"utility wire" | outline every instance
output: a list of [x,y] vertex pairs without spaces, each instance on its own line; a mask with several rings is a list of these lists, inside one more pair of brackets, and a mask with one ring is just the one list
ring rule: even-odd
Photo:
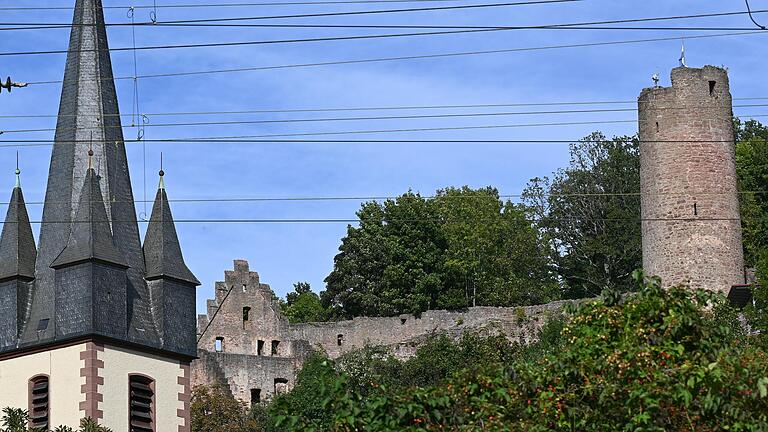
[[[523,30],[548,29],[596,26],[664,21],[671,21],[706,18],[748,15],[746,11],[731,11],[700,14],[678,15],[593,21],[569,23],[551,24],[524,26],[495,26],[489,28]],[[418,8],[416,9],[397,9],[366,11],[335,12],[331,13],[317,14],[284,15],[198,19],[192,20],[158,21],[157,23],[147,22],[139,22],[135,25],[150,26],[212,25],[217,26],[232,22],[261,20],[318,17],[378,13],[410,12],[428,10],[442,10],[435,8]],[[0,22],[0,25],[15,26],[54,26],[58,28],[70,28],[74,26],[92,26],[96,24],[88,23],[26,23]],[[490,4],[451,6],[446,8],[467,8],[513,6],[518,3],[494,3]],[[106,27],[131,25],[129,23],[105,23]],[[241,24],[245,26],[273,26],[277,24]],[[760,14],[768,12],[768,9],[754,10],[751,14]]]
[[[231,8],[265,6],[285,6],[308,5],[362,4],[397,3],[446,3],[463,1],[467,0],[334,0],[332,1],[326,0],[320,1],[299,1],[277,2],[252,2],[230,3],[188,4],[141,5],[122,5],[102,6],[104,10],[114,9],[123,10],[133,7],[135,9],[192,9],[215,8]],[[69,11],[74,10],[74,7],[68,6],[50,6],[46,7],[36,6],[13,6],[9,7],[0,7],[0,11],[51,11],[64,10]]]
[[[356,224],[363,223],[358,219],[332,218],[283,219],[256,219],[245,218],[241,219],[174,219],[175,224],[274,224],[333,223]],[[546,221],[568,221],[639,222],[729,222],[741,221],[741,218],[707,218],[703,217],[683,218],[582,218],[578,217],[570,218],[545,218],[526,218],[521,220],[531,223]],[[433,219],[385,219],[385,223],[418,223],[422,222],[443,223],[497,223],[494,219],[453,220],[449,219],[437,218]],[[147,220],[117,220],[100,222],[96,221],[45,221],[46,224],[70,224],[85,223],[89,224],[100,223],[108,224],[133,223],[142,223],[163,222],[155,219]],[[43,221],[36,220],[28,222],[32,224],[42,224]],[[16,224],[21,222],[4,222],[10,224]]]
[[[586,0],[531,0],[527,1],[476,4],[448,6],[390,9],[352,11],[319,13],[240,17],[193,19],[158,22],[137,22],[136,25],[145,25],[149,26],[171,24],[182,24],[214,22],[246,21],[259,20],[284,19],[360,15],[420,12],[490,8],[518,6],[537,5],[582,2]],[[79,26],[92,26],[97,25],[92,23],[26,23],[0,22],[0,25],[11,26],[66,26],[70,27]],[[130,23],[112,23],[107,26],[120,26],[131,25]],[[753,13],[760,13],[759,10]],[[739,12],[745,14],[747,12]]]
[[[626,120],[606,120],[538,123],[510,124],[498,125],[460,126],[441,127],[409,128],[370,130],[311,132],[256,135],[249,135],[248,138],[318,136],[389,133],[447,131],[465,130],[496,129],[565,126],[610,124],[629,123],[637,123],[638,119],[628,119]],[[143,126],[168,127],[226,125],[236,125],[260,123],[280,123],[282,120],[263,120],[260,121],[199,122],[158,124],[147,124]],[[35,133],[57,131],[57,128],[40,128],[38,129],[23,129],[0,131],[4,134]],[[757,118],[768,117],[768,114],[736,116],[740,118]],[[60,129],[64,131],[70,131],[78,129],[98,129],[110,127],[109,126],[100,127]],[[343,119],[315,119],[319,121],[338,121]],[[129,128],[132,126],[110,126],[114,128]],[[423,118],[429,116],[417,116],[409,118]],[[377,119],[389,119],[384,116]],[[343,120],[355,120],[349,118]],[[370,120],[377,118],[366,118]],[[143,142],[147,140],[138,139]],[[440,117],[450,117],[450,115]],[[465,115],[458,115],[464,117]]]
[[[371,196],[308,196],[286,197],[244,197],[222,198],[203,198],[169,199],[168,203],[183,204],[234,203],[272,202],[323,202],[346,201],[377,201],[398,199],[401,195],[375,195]],[[585,193],[548,193],[526,194],[510,194],[498,195],[498,199],[518,199],[527,196],[565,198],[571,197],[592,198],[659,196],[687,196],[691,195],[702,196],[722,196],[734,193],[741,195],[761,195],[768,194],[768,190],[758,190],[748,191],[724,192],[703,192],[699,193],[683,192],[666,192],[654,193],[632,192],[607,192]],[[424,199],[433,199],[437,198],[444,199],[457,200],[487,199],[490,195],[461,195],[433,196],[418,195]],[[72,201],[33,201],[24,203],[29,206],[51,204],[72,204]],[[153,203],[155,200],[111,200],[112,203]],[[9,205],[9,202],[2,202],[0,205]]]
[[[186,72],[164,73],[141,75],[139,79],[178,77],[185,76],[195,76],[215,74],[252,72],[257,71],[318,67],[325,66],[358,64],[397,61],[430,59],[520,52],[527,52],[605,46],[613,46],[668,41],[679,41],[679,37],[658,37],[660,38],[639,39],[599,42],[557,45],[478,51],[469,51],[433,54],[389,57],[309,63],[235,68],[212,70],[203,70]],[[768,33],[762,32],[750,31],[748,32],[733,32],[703,35],[686,36],[686,40],[752,35],[764,35]],[[28,85],[45,85],[62,83],[62,80],[29,82]],[[102,81],[134,79],[131,77],[117,77],[115,78],[103,78]]]
[[[649,101],[626,100],[628,101],[573,101],[529,103],[496,103],[453,105],[427,105],[360,107],[311,108],[246,110],[218,111],[181,112],[166,112],[142,113],[148,117],[191,116],[226,115],[267,114],[325,112],[389,111],[406,110],[423,110],[481,108],[521,107],[560,106],[599,105],[613,105],[645,103]],[[56,115],[52,114],[30,114],[28,115],[0,115],[0,119],[10,119],[59,118],[76,117],[89,118],[89,115],[69,114]],[[130,114],[101,114],[98,118],[117,117],[131,118]],[[759,107],[764,107],[768,104],[738,104],[732,108]],[[768,97],[751,97],[747,98],[733,98],[734,101],[743,100],[768,100]],[[678,109],[683,107],[655,107],[654,110]],[[577,111],[573,112],[587,112],[585,111]]]
[[[221,137],[164,138],[160,139],[132,140],[123,140],[123,144],[132,144],[144,142],[152,143],[183,144],[316,144],[378,144],[393,143],[416,144],[570,144],[578,142],[585,143],[607,141],[603,140],[576,139],[572,140],[549,140],[539,139],[535,140],[491,139],[343,139],[256,139],[249,136],[239,136]],[[66,144],[76,145],[90,143],[90,140],[60,140],[55,142],[51,140],[31,139],[27,140],[0,140],[0,147],[21,147],[48,146]],[[685,144],[695,143],[728,144],[734,140],[643,140],[628,138],[622,141],[635,141],[639,143],[658,144]],[[617,137],[610,140],[617,141]]]
[[[263,119],[255,120],[214,121],[178,123],[154,124],[148,123],[147,126],[189,126],[212,125],[227,125],[285,123],[320,122],[352,121],[418,119],[453,118],[461,118],[505,116],[548,115],[585,114],[627,112],[638,112],[637,108],[616,108],[614,109],[592,109],[570,110],[528,111],[504,112],[481,112],[438,114],[402,115],[392,116],[371,116],[316,118]],[[653,111],[670,110],[713,109],[719,109],[726,106],[696,105],[692,106],[662,107],[654,107]],[[757,107],[768,107],[768,104],[745,104],[741,105],[733,105],[732,108]],[[114,127],[121,126],[96,126],[93,128]],[[88,116],[70,115],[76,117],[85,118]],[[133,124],[122,127],[134,127]],[[142,114],[148,117],[151,114]],[[1,115],[0,118],[8,118]],[[49,117],[54,119],[56,116]]]

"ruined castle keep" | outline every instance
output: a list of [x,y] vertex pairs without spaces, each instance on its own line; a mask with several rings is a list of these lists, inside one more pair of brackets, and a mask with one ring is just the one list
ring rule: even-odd
[[[648,275],[659,275],[667,286],[683,284],[726,293],[735,285],[744,283],[743,258],[736,178],[731,98],[727,73],[724,69],[709,66],[700,69],[683,67],[672,70],[672,87],[654,87],[643,90],[639,98],[639,123],[641,166],[643,264]],[[517,342],[527,343],[535,339],[546,320],[561,311],[563,302],[520,308],[475,307],[460,311],[428,311],[418,316],[407,315],[385,318],[358,318],[348,321],[324,323],[289,324],[269,287],[260,283],[258,275],[250,271],[247,261],[235,261],[234,271],[226,271],[224,281],[216,283],[215,298],[208,301],[206,314],[198,317],[198,359],[192,365],[192,384],[223,384],[236,398],[255,404],[292,387],[303,363],[314,350],[321,350],[332,358],[367,345],[385,347],[394,355],[403,358],[414,355],[418,346],[435,334],[457,338],[466,332],[498,332]]]
[[678,67],[671,72],[672,86],[647,88],[642,91],[638,101],[641,168],[643,266],[647,274],[660,276],[666,286],[681,284],[727,293],[733,285],[744,283],[744,266],[736,175],[732,104],[727,71],[721,68],[707,66],[703,68]]

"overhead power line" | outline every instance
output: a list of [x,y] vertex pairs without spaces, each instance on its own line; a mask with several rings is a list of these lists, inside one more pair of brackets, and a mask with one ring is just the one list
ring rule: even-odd
[[[217,137],[193,137],[134,140],[136,139],[122,140],[125,144],[150,143],[183,144],[316,144],[380,144],[391,143],[414,144],[569,144],[577,142],[604,142],[608,140],[590,140],[581,138],[569,140],[520,139],[386,139],[257,139],[250,136],[237,136],[229,137],[219,136]],[[0,140],[0,147],[53,146],[54,140],[29,139],[27,140]],[[732,140],[638,140],[629,138],[625,141],[636,141],[640,143],[659,144],[705,143],[718,144],[725,144],[733,142]],[[92,143],[88,140],[61,140],[54,142],[58,144],[68,144],[72,145]],[[615,141],[619,138],[613,138],[609,141]]]
[[[475,108],[526,107],[559,106],[610,105],[622,105],[643,103],[647,101],[628,100],[624,101],[574,101],[519,103],[498,103],[442,105],[423,105],[385,106],[367,107],[363,106],[351,107],[299,108],[214,111],[180,112],[150,112],[141,114],[150,117],[185,116],[234,115],[259,114],[306,113],[319,112],[345,112],[378,111],[421,110],[443,110]],[[83,117],[77,114],[28,114],[24,115],[0,115],[0,119],[19,119]],[[768,106],[768,104],[737,104],[732,108],[759,107]],[[104,114],[97,117],[109,118],[118,116],[128,118],[132,117],[132,114]],[[768,100],[768,97],[751,97],[747,98],[733,98],[734,101],[745,100]],[[678,107],[657,107],[653,109],[678,109]]]
[[[582,1],[584,0],[561,0],[546,2],[490,3],[475,5],[468,5],[422,8],[413,8],[378,10],[354,11],[322,13],[286,15],[235,17],[195,19],[150,22],[124,23],[107,23],[106,26],[163,26],[219,24],[246,21],[321,17],[369,14],[415,12],[438,10],[481,8],[564,2]],[[498,26],[492,28],[526,29],[544,29],[570,27],[593,26],[661,21],[685,20],[691,19],[748,15],[747,11],[731,11],[710,13],[623,19],[584,22],[576,23],[550,24],[529,26]],[[28,23],[0,22],[0,25],[21,27],[31,26],[40,27],[51,26],[57,28],[70,28],[74,26],[90,26],[95,25],[84,23],[80,24],[60,23]],[[751,11],[753,15],[767,13],[768,9]]]
[[[302,224],[306,223],[315,224],[337,223],[352,224],[358,224],[362,222],[358,219],[340,218],[277,219],[256,219],[244,218],[242,219],[174,219],[174,223],[179,224]],[[543,221],[582,221],[623,222],[697,222],[729,222],[740,221],[740,218],[707,218],[701,217],[681,218],[575,218],[525,218],[520,220],[532,223]],[[461,220],[439,219],[384,219],[385,223],[420,223],[424,222],[443,223],[496,223],[496,219],[479,219]],[[86,221],[44,221],[48,224],[107,223],[143,223],[162,222],[158,220],[139,220],[118,220],[102,222]],[[38,225],[44,222],[36,220],[29,223]],[[13,224],[18,222],[5,222]]]
[[[168,203],[181,204],[235,203],[286,202],[323,202],[346,201],[372,201],[393,200],[398,198],[402,195],[370,195],[368,196],[307,196],[285,197],[242,197],[220,198],[200,198],[168,199]],[[518,199],[527,196],[565,198],[604,198],[654,196],[717,196],[730,195],[734,192],[705,192],[701,193],[679,192],[649,193],[635,192],[598,192],[594,193],[562,193],[512,194],[497,195],[499,199]],[[490,195],[445,195],[439,196],[440,199],[459,200],[488,199]],[[756,190],[752,191],[735,191],[739,195],[761,195],[768,194],[768,190]],[[138,204],[155,202],[152,200],[133,200],[127,201],[111,200],[112,203],[128,203],[132,202]],[[37,206],[46,204],[46,201],[28,201],[24,203],[29,206]],[[48,204],[71,204],[73,201],[58,201],[50,200]],[[434,199],[439,197],[435,195],[418,195],[424,199]],[[9,205],[9,202],[2,202],[0,205]]]
[[[464,126],[450,126],[436,127],[362,130],[342,131],[312,132],[287,133],[244,136],[240,138],[271,138],[317,136],[374,134],[391,133],[420,132],[433,132],[467,130],[498,129],[511,129],[535,127],[560,126],[578,126],[629,123],[635,124],[638,120],[632,119],[625,120],[605,120],[583,121],[536,123],[529,123],[494,125]],[[174,123],[155,125],[156,126],[198,126],[243,124],[253,122],[212,122],[204,123]],[[54,128],[43,128],[39,129],[21,129],[1,131],[0,135],[6,134],[52,132],[57,130]],[[738,118],[757,118],[768,117],[768,114],[738,116]],[[116,127],[129,128],[134,126],[114,126]],[[63,129],[63,131],[69,131],[75,129]],[[141,127],[152,126],[146,124]]]
[[[129,23],[117,23],[105,24],[109,26],[128,26],[139,25],[150,26],[161,25],[241,21],[321,17],[338,16],[371,15],[380,14],[422,12],[449,10],[480,9],[489,8],[523,6],[581,2],[585,0],[530,0],[528,1],[489,3],[447,6],[389,9],[331,12],[325,13],[291,14],[263,16],[193,19],[165,21],[156,21]],[[0,22],[0,25],[9,26],[75,26],[86,27],[95,25],[91,23],[24,23]],[[759,10],[752,13],[760,13]]]
[[[605,46],[612,46],[669,41],[679,41],[679,37],[658,37],[660,38],[639,39],[599,42],[558,45],[477,51],[469,51],[433,54],[374,58],[323,62],[235,68],[152,74],[141,75],[137,77],[130,76],[110,78],[103,78],[101,81],[161,78],[231,73],[239,73],[272,70],[305,68],[338,65],[346,65],[395,61],[418,60],[496,54],[518,52],[527,52]],[[686,40],[752,35],[766,35],[768,32],[760,32],[750,31],[748,32],[733,32],[703,35],[686,36]],[[31,85],[45,85],[62,83],[62,80],[52,80],[50,81],[35,81],[27,83]]]
[[[206,3],[208,4],[172,4],[150,5],[109,5],[101,7],[106,10],[126,10],[130,8],[139,9],[197,9],[220,8],[231,8],[273,6],[320,5],[351,4],[406,3],[446,3],[463,1],[467,0],[335,0],[331,1],[327,0],[319,1],[298,1],[274,2]],[[71,6],[5,6],[0,8],[0,11],[50,11],[65,10],[70,11],[75,8]]]

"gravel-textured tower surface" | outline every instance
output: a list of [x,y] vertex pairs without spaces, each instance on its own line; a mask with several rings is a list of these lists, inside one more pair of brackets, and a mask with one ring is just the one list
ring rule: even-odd
[[683,67],[672,69],[672,87],[645,88],[638,99],[641,167],[643,265],[647,274],[660,276],[665,287],[680,284],[727,293],[731,287],[744,281],[742,240],[735,166],[735,149],[732,116],[732,104],[727,71],[719,67],[706,66],[700,69]]

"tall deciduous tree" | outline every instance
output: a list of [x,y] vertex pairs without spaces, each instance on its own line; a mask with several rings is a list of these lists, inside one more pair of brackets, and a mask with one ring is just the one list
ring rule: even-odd
[[519,206],[501,201],[497,191],[492,188],[474,190],[467,188],[439,190],[435,198],[427,199],[410,192],[392,200],[365,203],[359,212],[360,227],[350,226],[336,257],[334,271],[326,278],[327,290],[320,294],[323,304],[333,311],[334,317],[384,316],[402,313],[416,313],[435,308],[461,308],[474,305],[507,306],[544,302],[550,300],[555,284],[546,267],[547,253],[543,251],[536,231],[526,219],[524,210]]
[[564,285],[564,297],[571,298],[596,296],[606,289],[623,291],[631,287],[631,273],[642,265],[640,213],[639,146],[637,139],[632,137],[606,138],[602,133],[597,132],[570,146],[570,166],[555,172],[552,178],[533,178],[524,192],[524,200],[543,234],[551,243],[552,261]]
[[305,282],[299,282],[294,285],[294,291],[287,294],[285,302],[281,302],[283,314],[288,318],[289,322],[294,323],[317,322],[324,321],[326,315],[325,310],[321,303],[319,295],[313,292],[309,283]]

